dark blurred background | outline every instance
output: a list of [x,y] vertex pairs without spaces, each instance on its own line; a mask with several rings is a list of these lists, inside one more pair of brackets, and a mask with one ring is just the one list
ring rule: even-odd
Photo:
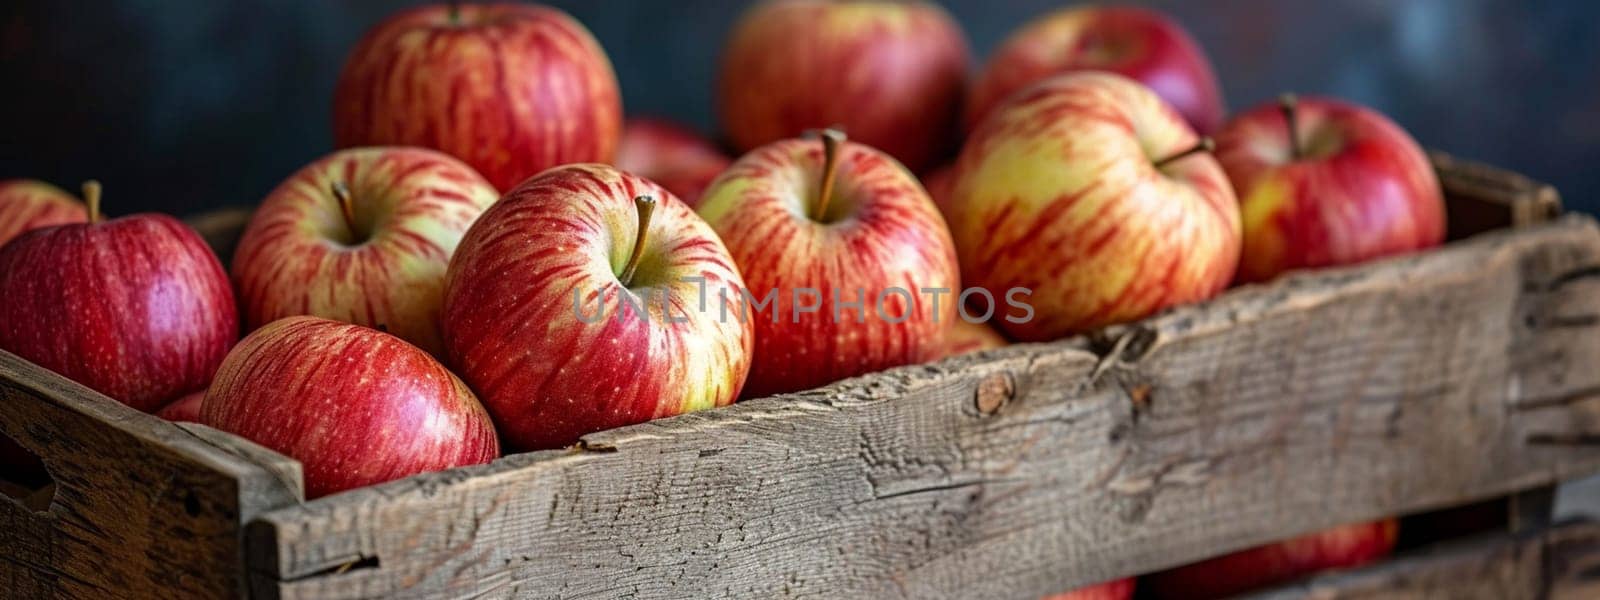
[[[109,213],[149,210],[188,213],[223,205],[255,203],[292,171],[331,149],[329,110],[334,82],[346,53],[365,29],[408,2],[364,0],[5,0],[0,3],[0,178],[37,177],[71,189],[90,177],[104,181]],[[1203,2],[1173,0],[1146,3],[1174,14],[1198,38],[1216,64],[1230,107],[1243,108],[1288,90],[1342,96],[1377,108],[1395,118],[1426,146],[1501,165],[1558,185],[1569,207],[1596,213],[1600,205],[1600,58],[1600,3],[1589,0],[1246,0]],[[627,113],[673,117],[710,133],[714,124],[711,91],[718,53],[730,26],[747,2],[736,0],[548,0],[584,22],[607,49],[621,79]],[[980,61],[1007,33],[1031,17],[1072,2],[1045,0],[942,0],[962,24]]]

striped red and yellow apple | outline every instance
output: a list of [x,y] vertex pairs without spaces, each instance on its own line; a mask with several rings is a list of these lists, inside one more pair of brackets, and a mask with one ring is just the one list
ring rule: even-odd
[[754,5],[738,20],[723,52],[716,94],[722,127],[738,151],[750,151],[762,145],[797,136],[810,129],[838,126],[858,142],[880,149],[917,171],[944,159],[955,143],[970,56],[961,27],[941,8],[932,2],[879,0],[836,2],[824,0],[777,0]]
[[1095,70],[1112,72],[1131,78],[1147,86],[1176,109],[1201,134],[1213,134],[1222,124],[1226,107],[1214,71],[1201,48],[1180,24],[1156,10],[1131,6],[1081,6],[1062,9],[1037,18],[1014,32],[996,49],[974,84],[965,110],[968,130],[1013,94],[1051,76],[1074,71]]
[[1018,94],[987,118],[967,141],[958,160],[950,195],[950,218],[965,284],[995,291],[1026,287],[1035,316],[1025,322],[997,321],[1010,337],[1022,341],[1048,340],[1146,316],[1167,307],[1207,299],[1224,289],[1233,276],[1241,244],[1238,206],[1226,176],[1182,116],[1143,85],[1114,74],[1089,72],[1056,76]]
[[0,181],[0,246],[26,231],[49,226],[73,223],[81,223],[87,220],[87,212],[83,203],[63,190],[42,181],[22,179]]
[[568,446],[591,432],[728,404],[737,399],[750,367],[753,325],[728,311],[720,290],[743,287],[744,280],[721,240],[687,205],[653,182],[602,164],[556,167],[521,184],[489,209],[462,240],[448,273],[442,323],[451,364],[484,401],[509,446],[525,450]]
[[1141,583],[1141,588],[1150,592],[1153,598],[1177,600],[1206,600],[1226,598],[1285,583],[1326,570],[1352,568],[1373,562],[1390,554],[1397,540],[1398,522],[1394,518],[1379,521],[1344,525],[1292,539],[1241,551],[1149,575]]
[[33,229],[0,248],[0,348],[139,410],[152,412],[171,399],[205,387],[238,334],[235,300],[227,276],[215,255],[195,231],[172,217],[159,214],[139,214],[103,221],[99,209],[99,184],[86,183],[87,222]]
[[467,165],[445,154],[421,148],[377,147],[338,151],[307,165],[281,184],[261,203],[242,235],[233,259],[232,272],[247,327],[252,330],[274,320],[295,315],[311,315],[382,329],[439,356],[444,356],[439,321],[446,270],[463,234],[499,196],[495,189]]
[[484,4],[456,3],[415,7],[394,15],[368,32],[348,58],[337,82],[333,114],[335,141],[339,147],[390,145],[422,146],[447,152],[471,165],[501,191],[545,169],[566,163],[611,160],[622,130],[621,103],[617,81],[606,53],[583,25],[557,9],[539,5],[506,3]]
[[627,120],[614,163],[619,169],[647,178],[661,185],[691,207],[696,207],[703,191],[732,161],[714,143],[685,127],[666,120],[647,118],[635,118]]
[[244,437],[295,459],[302,464],[306,496],[311,498],[436,470],[490,462],[500,454],[494,424],[466,385],[431,356],[398,338],[376,330],[314,317],[300,316],[275,321],[244,337],[223,363],[200,405],[200,423]]
[[1284,97],[1277,103],[1266,103],[1235,117],[1217,137],[1217,156],[1238,194],[1243,219],[1244,247],[1238,275],[1242,282],[1264,281],[1287,270],[1348,264],[1429,248],[1442,243],[1446,232],[1445,204],[1437,177],[1423,149],[1400,127],[1376,111],[1337,99]]
[[[723,239],[743,274],[755,304],[774,293],[768,312],[752,313],[756,334],[755,360],[746,394],[758,396],[809,389],[844,378],[935,358],[942,354],[944,330],[956,319],[955,305],[960,283],[952,243],[943,220],[916,178],[891,157],[864,144],[845,142],[837,131],[827,131],[819,139],[791,139],[768,144],[738,159],[707,191],[699,211]],[[945,296],[923,293],[924,289],[945,289]],[[860,301],[859,309],[840,304]],[[803,312],[813,304],[817,312]]]

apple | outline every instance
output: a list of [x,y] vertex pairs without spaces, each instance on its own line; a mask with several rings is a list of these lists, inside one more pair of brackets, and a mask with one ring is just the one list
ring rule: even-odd
[[1439,181],[1424,151],[1403,129],[1373,110],[1336,99],[1310,98],[1299,100],[1288,94],[1276,104],[1266,103],[1236,117],[1218,134],[1216,154],[1241,201],[1244,243],[1238,279],[1246,282],[1265,281],[1286,270],[1350,264],[1437,246],[1446,234],[1445,206]]
[[99,209],[100,184],[91,181],[83,186],[87,209],[86,223],[60,225],[26,232],[0,249],[0,348],[140,410],[150,412],[168,400],[205,387],[239,332],[234,297],[220,262],[196,232],[170,216],[144,213],[103,222]]
[[155,415],[171,422],[185,422],[200,423],[201,412],[205,391],[198,391],[184,396],[168,404],[157,411]]
[[1045,597],[1043,600],[1127,600],[1132,598],[1135,585],[1135,579],[1127,578],[1103,583]]
[[491,207],[461,242],[447,276],[442,320],[444,339],[452,364],[484,401],[508,445],[525,450],[569,446],[591,432],[728,404],[736,399],[749,371],[753,326],[730,311],[727,291],[744,285],[738,269],[717,235],[687,205],[653,182],[602,164],[582,164],[554,168],[524,182]]
[[389,145],[422,146],[446,152],[468,163],[502,191],[547,168],[566,163],[611,160],[620,135],[622,108],[617,81],[607,55],[585,27],[560,10],[540,5],[452,3],[417,7],[397,13],[368,32],[346,61],[337,83],[333,113],[335,138],[338,147]]
[[723,52],[717,94],[722,127],[739,151],[746,151],[817,128],[838,126],[860,142],[889,153],[916,171],[933,164],[954,147],[970,54],[959,25],[942,8],[930,2],[877,0],[842,2],[809,0],[781,0],[754,5],[737,23]]
[[1394,518],[1374,522],[1346,525],[1285,541],[1245,550],[1146,576],[1141,588],[1151,591],[1156,598],[1199,600],[1230,597],[1254,590],[1285,583],[1326,570],[1356,567],[1373,562],[1391,553],[1396,540],[1398,524]]
[[399,338],[370,328],[300,315],[275,321],[243,338],[223,363],[202,402],[200,423],[244,437],[299,461],[303,468],[306,496],[312,498],[436,470],[487,463],[499,456],[496,432],[487,412],[464,383],[431,356]]
[[716,145],[692,131],[669,121],[655,119],[635,118],[626,122],[614,163],[617,168],[655,181],[693,208],[697,206],[700,195],[713,179],[732,162]]
[[87,218],[86,210],[78,200],[55,186],[36,180],[15,179],[0,181],[0,247],[25,231],[55,225],[84,222]]
[[937,357],[941,359],[1000,347],[1008,345],[1008,341],[990,326],[986,324],[956,319],[944,333],[944,343]]
[[440,357],[444,352],[438,324],[446,270],[461,236],[498,197],[498,191],[471,168],[448,155],[422,148],[378,147],[338,151],[309,164],[276,188],[259,206],[242,234],[231,265],[246,326],[250,330],[291,315],[312,315],[386,330]]
[[1191,127],[1203,134],[1214,133],[1224,120],[1225,106],[1215,74],[1202,49],[1178,23],[1158,11],[1130,6],[1093,6],[1062,9],[1031,21],[1002,42],[976,80],[966,108],[966,123],[969,130],[1011,95],[1051,76],[1071,71],[1096,70],[1116,73],[1143,83],[1180,112]]
[[791,139],[768,144],[738,159],[707,191],[699,211],[723,239],[749,286],[739,299],[756,330],[755,356],[747,394],[753,397],[808,389],[844,378],[936,358],[942,354],[944,330],[955,320],[959,281],[952,241],[942,218],[917,180],[893,158],[866,145],[847,142],[841,132],[828,130],[817,140]]
[[958,159],[950,200],[950,220],[966,285],[993,290],[1027,288],[1034,315],[996,320],[1013,340],[1042,341],[1141,318],[1170,306],[1203,300],[1223,290],[1232,278],[1241,248],[1238,204],[1220,166],[1206,151],[1208,141],[1198,137],[1179,114],[1147,88],[1115,73],[1086,72],[1057,76],[1015,95],[976,130]]

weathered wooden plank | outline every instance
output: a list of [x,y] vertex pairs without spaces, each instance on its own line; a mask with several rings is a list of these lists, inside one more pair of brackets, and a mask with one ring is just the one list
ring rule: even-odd
[[11,597],[213,597],[237,595],[247,589],[242,548],[244,523],[263,509],[293,504],[301,499],[299,463],[246,441],[197,425],[177,426],[134,410],[4,352],[0,352],[0,430],[42,458],[54,482],[54,496],[31,507],[10,498],[0,498],[0,580]]
[[1592,522],[1578,522],[1517,534],[1499,534],[1445,544],[1417,551],[1367,568],[1321,576],[1278,589],[1248,596],[1244,600],[1422,600],[1444,598],[1455,600],[1587,600],[1600,597],[1600,526]]
[[1033,597],[1123,575],[1151,571],[1337,524],[1433,508],[1540,486],[1600,469],[1600,314],[1600,232],[1591,220],[1576,217],[1522,231],[1484,236],[1432,253],[1363,267],[1297,275],[1111,332],[1106,343],[1083,340],[1019,346],[848,381],[817,390],[591,435],[577,450],[512,456],[490,465],[417,477],[263,514],[249,529],[256,591],[266,597],[365,597],[385,594],[556,597],[989,597]]
[[1460,239],[1479,233],[1511,226],[1524,226],[1550,220],[1561,213],[1561,198],[1553,187],[1507,170],[1459,159],[1441,152],[1431,152],[1430,156],[1449,204],[1447,229],[1452,239]]

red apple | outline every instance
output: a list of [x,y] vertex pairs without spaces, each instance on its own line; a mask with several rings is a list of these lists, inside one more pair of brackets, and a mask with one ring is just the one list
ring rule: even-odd
[[724,51],[717,90],[722,126],[740,152],[798,135],[809,129],[839,126],[859,142],[885,151],[913,169],[921,169],[944,157],[954,142],[970,57],[960,26],[941,8],[930,2],[781,0],[754,5],[738,22]]
[[1286,270],[1349,264],[1436,246],[1444,240],[1446,224],[1445,208],[1440,184],[1425,153],[1403,129],[1373,110],[1338,100],[1319,98],[1297,100],[1288,95],[1277,104],[1266,103],[1234,118],[1217,137],[1217,156],[1239,196],[1243,221],[1244,247],[1238,276],[1242,282],[1264,281]]
[[848,377],[939,357],[945,328],[954,320],[959,287],[958,270],[948,230],[926,192],[912,175],[891,157],[865,145],[845,142],[841,133],[829,130],[819,140],[786,140],[764,146],[737,160],[707,191],[699,211],[726,243],[750,288],[740,299],[755,324],[756,335],[755,360],[746,394],[755,397],[807,389]]
[[338,151],[305,167],[285,181],[262,202],[243,233],[233,258],[232,269],[247,327],[253,329],[280,318],[295,315],[312,315],[386,330],[440,357],[444,353],[438,323],[446,270],[454,250],[469,226],[499,197],[495,189],[468,166],[444,154],[420,148],[379,147]]
[[1389,519],[1375,522],[1347,525],[1272,544],[1249,549],[1147,576],[1141,586],[1158,598],[1196,600],[1230,597],[1254,590],[1285,583],[1326,570],[1350,568],[1370,563],[1389,554],[1395,543],[1398,526],[1396,519]]
[[56,187],[44,182],[33,180],[16,179],[0,181],[0,246],[28,230],[55,225],[84,222],[88,218],[84,206],[75,198]]
[[753,327],[729,311],[725,290],[744,287],[739,272],[719,238],[687,205],[653,182],[604,165],[588,164],[553,168],[523,183],[490,208],[462,241],[447,277],[442,328],[453,366],[481,396],[510,446],[528,450],[570,445],[591,432],[728,404],[736,399],[749,369]]
[[617,168],[646,178],[656,182],[693,208],[697,205],[701,194],[713,179],[732,162],[716,145],[690,130],[668,121],[652,119],[630,119],[626,123],[615,161]]
[[412,8],[392,16],[367,33],[346,62],[337,84],[334,108],[335,140],[339,147],[386,145],[421,146],[445,151],[472,166],[502,191],[545,169],[566,163],[611,160],[621,131],[621,102],[616,78],[606,54],[585,27],[558,9],[538,5],[453,3]]
[[428,354],[394,336],[368,328],[312,317],[292,317],[273,322],[245,337],[224,361],[202,402],[201,423],[247,438],[301,462],[308,499],[421,473],[490,462],[500,454],[493,423],[467,386]]
[[1099,584],[1045,597],[1041,600],[1127,600],[1132,598],[1135,585],[1135,579],[1127,578]]
[[1009,96],[1050,76],[1072,71],[1095,70],[1113,72],[1143,83],[1179,111],[1193,128],[1204,135],[1214,132],[1222,124],[1225,108],[1217,80],[1203,50],[1180,25],[1160,12],[1138,7],[1069,7],[1034,20],[1015,32],[998,47],[977,80],[966,108],[966,122],[969,130]]
[[938,358],[946,358],[1006,346],[1009,342],[990,326],[984,323],[976,323],[957,318],[944,333],[944,341],[941,352],[938,353]]
[[238,334],[235,300],[220,262],[195,231],[167,215],[140,214],[102,222],[99,212],[99,185],[86,183],[87,222],[32,230],[0,248],[0,348],[87,386],[141,411],[153,411],[166,401],[205,386]]
[[997,323],[1014,340],[1041,341],[1141,318],[1167,307],[1207,299],[1227,287],[1239,258],[1240,238],[1238,204],[1222,170],[1180,115],[1144,86],[1115,74],[1090,72],[1057,76],[1014,96],[975,131],[958,160],[950,203],[950,219],[966,285],[994,290],[1031,289],[1027,301],[1037,314],[1009,313]]
[[203,400],[205,395],[205,391],[199,391],[184,396],[166,405],[156,412],[156,416],[175,422],[188,422],[199,423]]

